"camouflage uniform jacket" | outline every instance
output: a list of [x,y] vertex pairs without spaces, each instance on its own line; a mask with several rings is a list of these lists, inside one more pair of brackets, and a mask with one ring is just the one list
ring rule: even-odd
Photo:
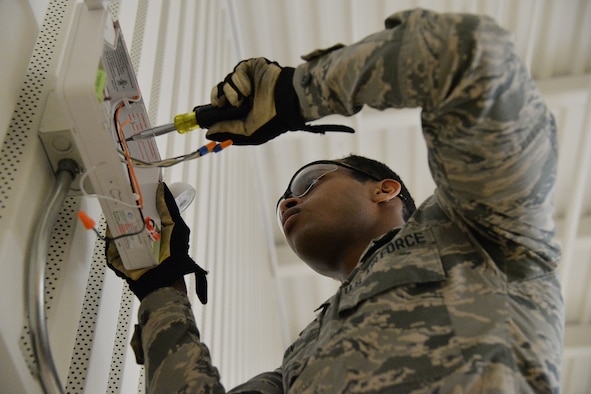
[[[314,52],[295,72],[294,83],[306,120],[333,114],[351,115],[366,105],[380,109],[392,107],[422,107],[421,122],[429,154],[429,166],[438,188],[401,229],[396,229],[371,243],[357,266],[332,298],[323,304],[317,317],[285,352],[283,364],[277,371],[262,374],[234,390],[240,392],[486,393],[558,392],[563,328],[563,305],[555,268],[560,254],[553,241],[552,200],[556,166],[555,123],[522,62],[517,58],[508,33],[486,17],[415,10],[396,14],[386,20],[386,29],[352,45]],[[200,388],[222,391],[216,369],[211,366],[206,347],[199,342],[188,303],[181,305],[170,290],[162,290],[171,297],[147,297],[140,312],[150,388],[172,388],[169,383],[185,377],[187,391]],[[172,344],[153,340],[159,330],[169,330],[175,317],[180,328],[193,332],[181,351],[160,357]],[[158,315],[171,315],[160,322]],[[393,156],[400,147],[392,146]]]

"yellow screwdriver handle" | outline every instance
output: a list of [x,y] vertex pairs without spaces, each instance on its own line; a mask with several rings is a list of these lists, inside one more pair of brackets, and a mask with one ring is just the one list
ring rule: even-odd
[[250,104],[247,102],[239,107],[234,107],[227,105],[221,108],[216,107],[210,104],[195,107],[193,112],[176,115],[174,118],[174,124],[177,131],[181,134],[186,133],[200,127],[204,128],[208,128],[215,123],[226,120],[239,119],[244,118],[250,110]]
[[197,123],[194,111],[189,113],[181,114],[174,116],[174,124],[178,133],[183,134],[193,130],[199,127]]

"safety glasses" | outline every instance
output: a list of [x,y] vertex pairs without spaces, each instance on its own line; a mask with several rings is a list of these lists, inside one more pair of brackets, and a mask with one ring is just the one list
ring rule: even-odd
[[336,171],[340,167],[345,168],[362,173],[375,180],[379,180],[374,175],[341,162],[326,160],[321,160],[310,163],[299,169],[292,178],[284,194],[278,200],[277,206],[278,208],[282,201],[288,198],[295,197],[299,198],[305,196],[321,178],[330,173]]
[[346,168],[350,170],[362,173],[375,180],[379,180],[377,177],[367,172],[341,162],[326,160],[311,162],[298,170],[292,178],[284,194],[278,200],[276,208],[278,220],[281,228],[281,215],[280,206],[283,201],[289,198],[295,197],[300,198],[306,195],[322,177],[330,173],[334,172],[340,167]]

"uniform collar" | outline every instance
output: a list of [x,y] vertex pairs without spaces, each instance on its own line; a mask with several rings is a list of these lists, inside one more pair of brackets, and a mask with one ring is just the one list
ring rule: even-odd
[[358,265],[363,265],[366,260],[377,250],[392,240],[400,231],[403,227],[397,227],[390,230],[384,234],[380,237],[373,240],[370,243],[363,253]]

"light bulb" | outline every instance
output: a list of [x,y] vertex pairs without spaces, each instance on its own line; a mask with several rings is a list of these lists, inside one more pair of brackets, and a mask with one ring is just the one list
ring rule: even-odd
[[176,203],[178,207],[180,212],[182,212],[187,208],[188,208],[194,199],[196,194],[195,188],[191,185],[187,183],[181,182],[177,182],[169,185],[169,189],[174,197]]

